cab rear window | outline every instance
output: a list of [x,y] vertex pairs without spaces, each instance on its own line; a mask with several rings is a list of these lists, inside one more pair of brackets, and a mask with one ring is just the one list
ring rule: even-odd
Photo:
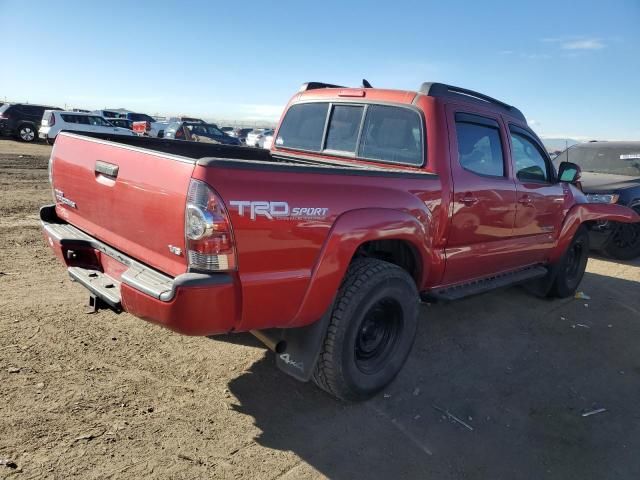
[[423,136],[422,121],[418,113],[408,108],[384,105],[318,102],[298,104],[290,107],[280,127],[276,141],[276,147],[315,152],[322,152],[332,155],[351,157],[383,162],[419,166],[423,164]]

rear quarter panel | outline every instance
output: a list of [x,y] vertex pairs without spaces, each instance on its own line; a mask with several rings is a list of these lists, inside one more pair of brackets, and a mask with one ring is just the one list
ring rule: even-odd
[[[300,169],[293,171],[279,171],[219,168],[215,166],[196,167],[193,177],[208,182],[223,198],[230,216],[238,253],[238,273],[242,286],[243,306],[242,319],[236,330],[299,326],[315,321],[330,304],[338,287],[333,280],[328,288],[308,290],[332,232],[337,233],[338,244],[345,242],[349,244],[348,253],[330,261],[325,274],[341,279],[349,261],[360,241],[365,241],[370,233],[384,237],[386,231],[390,231],[393,238],[410,237],[409,230],[403,222],[413,221],[420,233],[412,236],[421,255],[425,257],[425,230],[431,228],[432,218],[441,215],[440,181],[437,176],[417,172],[409,176],[362,175],[307,173]],[[286,202],[291,212],[295,208],[326,209],[324,215],[296,217],[292,216],[268,218],[259,214],[253,219],[246,208],[241,216],[239,207],[231,204],[240,201]],[[370,223],[370,229],[358,224],[357,220],[366,216],[373,209],[388,212]],[[316,295],[317,305],[306,313],[301,311],[303,299]],[[340,223],[340,218],[349,214],[349,223]]]

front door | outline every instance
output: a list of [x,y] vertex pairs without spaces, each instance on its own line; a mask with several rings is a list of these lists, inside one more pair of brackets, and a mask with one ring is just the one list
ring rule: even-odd
[[443,284],[449,285],[463,282],[511,269],[515,266],[510,245],[516,212],[516,188],[513,180],[507,154],[509,144],[500,118],[482,110],[457,110],[455,105],[450,105],[448,113],[450,140],[450,165],[453,178],[453,195],[451,224],[446,251],[446,265]]
[[542,146],[535,136],[527,130],[511,124],[509,129],[511,148],[511,154],[516,183],[517,196],[516,215],[514,227],[514,236],[518,237],[523,263],[531,263],[540,262],[544,260],[549,249],[553,247],[554,240],[557,236],[562,223],[565,197],[563,184],[557,182],[551,163]]

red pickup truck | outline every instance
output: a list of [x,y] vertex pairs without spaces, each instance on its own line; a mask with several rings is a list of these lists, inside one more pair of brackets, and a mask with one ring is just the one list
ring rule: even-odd
[[638,222],[640,217],[625,206],[587,203],[579,187],[579,167],[567,162],[556,173],[542,145],[518,109],[480,93],[443,84],[424,83],[418,91],[347,88],[315,82],[304,85],[285,108],[271,151],[139,137],[113,137],[101,134],[61,132],[51,153],[50,176],[56,203],[40,209],[44,236],[73,279],[88,289],[93,306],[123,311],[187,335],[208,335],[250,331],[276,352],[276,365],[299,380],[310,380],[339,399],[356,400],[372,396],[396,376],[409,354],[416,332],[419,301],[451,300],[514,284],[524,283],[539,296],[572,296],[583,276],[588,257],[588,228],[599,220]]

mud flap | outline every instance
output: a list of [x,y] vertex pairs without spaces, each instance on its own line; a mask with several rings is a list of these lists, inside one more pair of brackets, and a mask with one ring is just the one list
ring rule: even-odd
[[303,327],[287,329],[276,329],[270,330],[270,333],[286,343],[286,347],[282,353],[276,353],[276,364],[279,369],[298,380],[305,382],[310,380],[314,370],[317,359],[321,350],[329,323],[333,306],[332,304],[321,319],[307,326]]

